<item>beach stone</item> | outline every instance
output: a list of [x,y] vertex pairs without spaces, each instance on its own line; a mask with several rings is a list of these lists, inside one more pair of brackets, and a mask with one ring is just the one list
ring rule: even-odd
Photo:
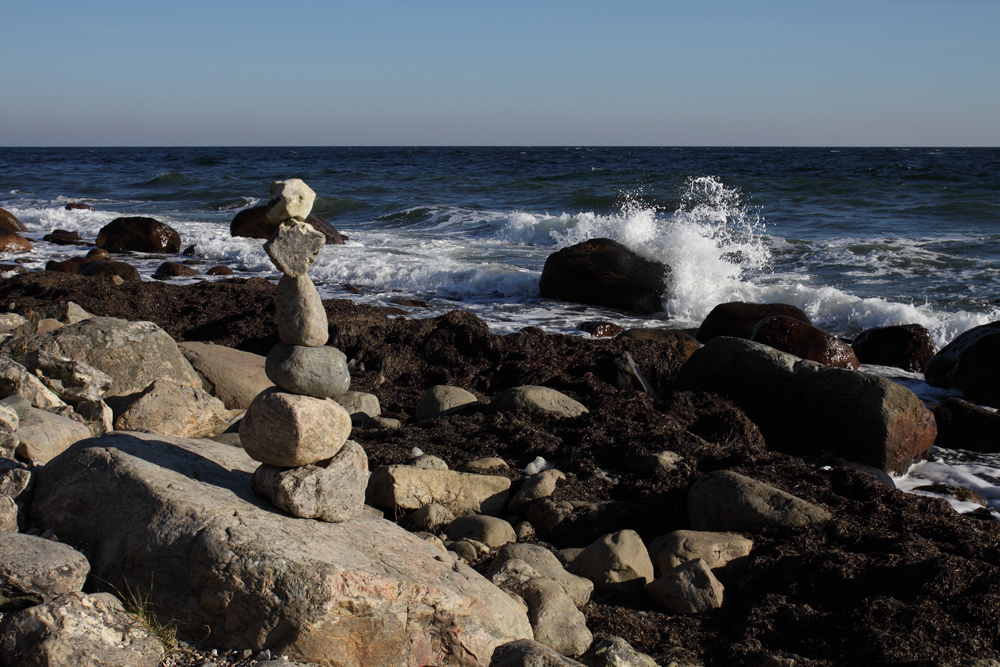
[[854,351],[849,344],[811,325],[792,317],[782,316],[773,316],[758,322],[749,339],[764,344],[784,352],[825,365],[856,370],[860,364]]
[[2,313],[0,316],[0,332],[11,332],[23,326],[28,323],[28,320],[22,316],[15,313]]
[[15,454],[17,448],[20,442],[16,430],[12,428],[8,423],[0,423],[0,458],[12,458]]
[[662,300],[667,288],[666,279],[670,269],[664,264],[641,257],[620,243],[607,238],[596,238],[561,249],[547,258],[540,279],[539,288],[542,296],[553,299],[618,308],[640,313],[652,313],[663,310]]
[[25,225],[15,216],[7,210],[0,208],[0,229],[15,232],[25,232],[29,231],[26,225]]
[[753,531],[768,527],[795,527],[827,521],[832,517],[828,511],[774,487],[728,470],[712,473],[696,481],[689,490],[687,502],[689,522],[693,531],[728,532]]
[[482,552],[483,553],[489,549],[483,544],[483,550],[478,549],[476,543],[471,540],[459,540],[457,541],[450,541],[446,542],[446,549],[462,560],[467,563],[477,561]]
[[64,407],[66,403],[59,398],[21,364],[5,356],[0,356],[0,397],[7,398],[14,395],[20,396],[29,401],[31,405],[43,409],[56,409]]
[[421,530],[435,532],[446,526],[456,519],[453,512],[442,505],[435,503],[431,503],[420,508],[410,514],[410,518],[417,527]]
[[205,275],[218,276],[233,276],[236,274],[230,267],[222,265],[217,265],[211,267],[205,271]]
[[750,339],[754,329],[760,321],[775,316],[790,317],[810,325],[811,321],[802,309],[789,304],[766,304],[739,302],[730,302],[715,306],[702,323],[695,335],[696,339],[703,344],[716,337],[723,336]]
[[29,666],[58,665],[62,667],[156,667],[164,657],[165,649],[156,636],[135,616],[125,612],[119,600],[109,593],[85,594],[80,591],[62,595],[44,604],[12,614],[4,619],[1,631],[0,649],[8,664]]
[[188,341],[178,343],[179,349],[192,366],[202,377],[202,388],[221,400],[227,409],[245,410],[261,391],[274,386],[266,374],[264,356],[224,346],[201,342]]
[[460,387],[444,385],[436,385],[424,392],[416,404],[415,417],[419,421],[441,418],[460,412],[465,409],[478,405],[479,401],[475,395]]
[[637,590],[654,579],[653,566],[646,548],[640,536],[635,531],[627,529],[615,533],[604,535],[583,550],[572,562],[569,569],[573,573],[586,578],[594,583],[595,588],[625,591]]
[[113,382],[104,397],[125,396],[143,390],[156,379],[165,377],[185,385],[202,386],[201,378],[184,357],[171,337],[158,326],[150,322],[131,322],[115,318],[95,317],[48,332],[22,338],[25,351],[40,350],[59,356],[69,358],[96,368],[111,376]]
[[90,571],[90,564],[84,555],[68,545],[39,537],[14,532],[0,533],[0,611],[6,612],[44,602],[62,594],[82,590]]
[[[230,234],[234,237],[242,237],[260,239],[269,239],[274,233],[281,222],[272,222],[267,219],[267,204],[242,210],[233,219],[230,226]],[[311,227],[324,234],[326,244],[344,244],[348,239],[325,220],[314,214],[310,214],[305,220]]]
[[469,514],[455,519],[447,526],[446,533],[449,539],[453,540],[470,539],[482,542],[492,549],[500,547],[507,543],[516,542],[517,538],[513,527],[506,521],[497,517],[475,514]]
[[519,514],[525,511],[529,504],[539,499],[551,496],[554,492],[558,482],[566,479],[565,473],[553,468],[529,476],[523,482],[521,487],[508,504],[509,511],[514,514]]
[[439,457],[431,455],[423,454],[413,459],[411,465],[416,467],[443,470],[449,470],[447,463]]
[[279,225],[275,232],[263,246],[266,253],[279,271],[293,278],[307,273],[325,244],[325,236],[302,220],[286,220]]
[[700,559],[712,570],[716,577],[728,582],[735,582],[740,574],[745,572],[749,555],[753,547],[753,541],[733,533],[707,532],[701,531],[679,530],[657,538],[649,546],[649,554],[656,572],[662,575],[688,561]]
[[91,437],[92,433],[88,427],[76,420],[33,407],[31,414],[20,423],[17,433],[19,441],[16,451],[17,455],[25,460],[35,460],[46,463],[78,441]]
[[0,253],[9,252],[13,253],[20,252],[30,252],[33,248],[31,242],[16,232],[4,229],[0,229]]
[[172,277],[189,277],[199,275],[199,271],[193,267],[177,262],[166,261],[160,264],[152,275],[153,278],[160,279],[168,279]]
[[38,321],[35,328],[35,333],[42,333],[60,328],[64,325],[57,320],[52,318],[45,318]]
[[76,202],[66,203],[65,210],[75,210],[92,211],[95,209],[93,207],[87,204]]
[[112,409],[104,401],[80,401],[74,408],[74,412],[84,419],[90,428],[95,434],[107,432],[113,430],[114,414]]
[[113,253],[128,252],[167,253],[176,253],[180,251],[181,241],[179,233],[167,224],[149,217],[130,216],[117,218],[106,225],[99,231],[95,242],[98,247]]
[[74,275],[78,274],[80,268],[91,261],[84,257],[74,257],[62,261],[52,260],[47,261],[45,267],[46,271],[65,273]]
[[580,663],[535,640],[524,639],[507,643],[500,646],[494,651],[489,667],[582,667]]
[[0,404],[14,410],[19,420],[22,420],[30,415],[32,404],[28,399],[18,394],[12,394],[0,400]]
[[611,322],[595,321],[581,323],[577,328],[581,331],[588,333],[595,338],[612,338],[624,332],[624,328]]
[[32,513],[69,543],[87,541],[100,556],[92,561],[94,581],[123,588],[123,582],[154,582],[151,598],[162,617],[176,619],[183,640],[200,642],[209,629],[214,647],[265,650],[298,661],[361,667],[483,664],[497,645],[532,634],[525,614],[509,597],[473,571],[392,523],[363,512],[351,521],[336,523],[304,520],[279,513],[251,490],[250,477],[257,465],[240,450],[206,440],[190,440],[131,433],[116,433],[89,440],[43,468],[37,489]]
[[394,465],[375,469],[370,478],[367,493],[368,504],[393,510],[411,511],[432,503],[443,505],[458,516],[472,512],[496,516],[505,509],[509,494],[510,480],[499,476],[483,475],[402,465]]
[[32,350],[24,355],[20,363],[31,373],[38,377],[48,389],[60,396],[62,400],[75,405],[82,401],[100,401],[111,386],[113,380],[109,375],[91,365],[43,350]]
[[578,610],[573,601],[560,584],[549,578],[541,577],[530,580],[516,590],[528,606],[528,614],[535,640],[567,656],[577,656],[585,652],[593,641],[593,635],[587,627],[585,615]]
[[17,501],[23,501],[27,498],[22,498],[22,494],[29,495],[33,488],[34,477],[32,471],[23,464],[12,459],[6,458],[0,460],[0,495],[5,495]]
[[497,468],[510,468],[504,459],[497,457],[481,457],[468,462],[464,466],[465,472],[479,473]]
[[299,345],[313,347],[325,345],[329,337],[327,316],[317,289],[307,274],[294,277],[283,275],[278,284],[275,298],[276,306],[276,316],[279,336],[282,342],[288,345]]
[[533,579],[540,578],[541,574],[524,561],[515,558],[507,560],[495,571],[491,573],[489,579],[496,585],[508,591],[520,595],[516,592],[522,585]]
[[[366,422],[370,419],[378,419],[381,414],[381,408],[378,399],[374,394],[356,391],[347,391],[335,397],[332,399],[342,406],[351,415],[352,421],[356,421]],[[399,423],[394,426],[390,425],[390,427],[397,427],[402,425]]]
[[90,249],[86,254],[85,257],[89,259],[98,260],[106,260],[110,261],[112,259],[111,255],[107,250],[100,248],[95,248]]
[[207,437],[222,432],[238,419],[240,411],[227,411],[223,403],[199,387],[183,385],[166,378],[154,380],[115,420],[114,426],[116,430],[140,431],[178,437],[193,438]]
[[16,503],[11,497],[4,495],[0,495],[0,533],[18,533],[18,517],[19,509]]
[[273,388],[261,392],[248,408],[239,426],[239,434],[243,447],[252,458],[266,464],[282,467],[303,466],[333,457],[347,441],[352,428],[349,414],[338,404],[331,400],[292,394]]
[[403,427],[403,422],[399,419],[384,417],[369,417],[363,413],[352,413],[352,422],[356,422],[362,419],[362,427],[366,430],[394,430]]
[[76,245],[85,246],[90,244],[81,237],[78,232],[62,229],[56,229],[49,233],[43,236],[43,240],[59,245]]
[[725,594],[723,585],[717,580],[703,560],[695,559],[683,563],[646,586],[648,596],[674,613],[681,614],[697,614],[721,608],[724,604]]
[[935,346],[927,329],[918,323],[867,329],[855,338],[852,345],[861,363],[897,367],[910,372],[923,372],[926,365],[935,352]]
[[825,366],[784,353],[759,343],[731,337],[715,337],[691,357],[681,370],[677,380],[678,389],[716,392],[731,400],[746,413],[761,430],[770,448],[802,456],[836,452],[839,456],[890,472],[903,473],[915,461],[925,456],[937,435],[933,415],[910,390],[891,380],[867,373]]
[[351,520],[362,512],[369,474],[367,457],[363,449],[358,443],[348,440],[338,453],[328,461],[294,468],[280,468],[264,464],[258,467],[253,476],[253,488],[256,493],[267,498],[278,507],[297,517],[315,519],[333,523]]
[[507,412],[522,409],[545,412],[561,417],[576,417],[589,412],[581,403],[556,390],[547,387],[527,385],[511,388],[500,392],[490,404],[491,409],[502,412]]
[[615,636],[609,636],[593,644],[589,650],[579,658],[580,662],[589,667],[657,667],[656,661],[648,655],[638,651],[622,638]]
[[277,343],[272,348],[266,358],[265,371],[267,378],[280,388],[288,392],[320,398],[333,398],[343,394],[350,388],[350,374],[348,370],[346,356],[336,348],[324,345],[315,347]]
[[120,279],[124,282],[141,282],[141,276],[136,268],[124,262],[96,260],[94,261],[89,261],[79,267],[76,273],[82,276],[100,276]]
[[15,433],[20,423],[20,417],[16,408],[0,401],[0,425],[5,426]]
[[270,199],[267,210],[267,219],[272,222],[281,222],[285,220],[296,218],[304,220],[310,214],[316,195],[314,191],[300,179],[293,178],[282,181],[274,181],[270,187]]
[[951,449],[961,449],[978,452],[989,453],[1000,453],[1000,414],[969,402],[956,398],[949,398],[934,408],[935,417],[938,427],[938,435],[934,446]]
[[1000,372],[1000,321],[995,321],[968,330],[958,336],[929,360],[924,371],[926,381],[933,386],[960,389],[970,400],[994,407],[1000,407],[1000,383],[996,380]]
[[489,567],[488,575],[491,576],[499,571],[507,561],[518,560],[522,561],[539,573],[543,577],[555,580],[565,589],[577,607],[581,607],[589,601],[594,588],[594,583],[587,578],[575,575],[567,571],[553,553],[540,545],[524,543],[511,543],[501,547]]

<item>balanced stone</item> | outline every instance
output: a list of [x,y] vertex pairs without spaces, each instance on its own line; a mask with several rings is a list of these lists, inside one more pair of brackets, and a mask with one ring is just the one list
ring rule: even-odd
[[326,462],[288,469],[264,464],[256,470],[253,477],[253,487],[255,492],[269,499],[278,507],[297,517],[318,519],[332,523],[347,521],[357,516],[362,511],[369,474],[366,454],[361,446],[353,441],[348,441],[336,455]]
[[279,336],[282,342],[289,345],[302,345],[312,347],[323,346],[327,341],[329,336],[327,316],[317,289],[306,273],[296,277],[283,275],[278,284],[276,295],[276,316]]
[[294,218],[305,220],[310,214],[316,194],[312,189],[301,180],[293,178],[282,181],[273,182],[270,188],[270,199],[267,211],[267,219],[272,222],[279,222]]
[[350,386],[350,375],[348,370],[346,356],[338,349],[328,346],[310,347],[277,343],[267,355],[265,366],[266,376],[276,385],[287,392],[321,398],[331,398],[344,394]]
[[282,223],[277,229],[275,233],[263,246],[265,251],[276,267],[286,275],[294,277],[306,274],[325,244],[326,237],[307,223],[297,220],[290,220]]
[[350,416],[340,405],[331,400],[292,394],[273,388],[264,391],[252,402],[240,424],[239,433],[243,447],[252,458],[266,464],[287,467],[303,466],[331,458],[336,455],[347,441],[351,428]]

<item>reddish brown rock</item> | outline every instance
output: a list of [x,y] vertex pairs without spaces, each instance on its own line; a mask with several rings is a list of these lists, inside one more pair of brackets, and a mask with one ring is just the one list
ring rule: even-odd
[[153,277],[159,279],[168,279],[172,277],[183,277],[199,275],[197,270],[189,266],[175,262],[164,262],[154,272]]
[[966,401],[956,398],[949,398],[934,408],[934,412],[938,427],[938,435],[935,445],[942,448],[959,449],[988,453],[1000,452],[1000,414]]
[[4,209],[0,208],[0,230],[4,230],[16,232],[25,232],[29,230],[17,217]]
[[85,257],[73,257],[62,261],[53,260],[47,261],[45,270],[64,273],[75,274],[79,273],[80,268],[92,260]]
[[[230,226],[231,236],[264,239],[269,239],[277,228],[279,223],[269,221],[266,215],[268,205],[245,209],[236,214]],[[348,239],[321,217],[314,215],[309,215],[306,222],[326,236],[326,244],[344,244]]]
[[849,344],[811,325],[791,317],[783,316],[774,316],[760,321],[754,329],[750,339],[796,356],[826,365],[857,370],[860,364],[854,351]]
[[1000,407],[1000,384],[997,380],[1000,375],[1000,320],[973,328],[960,335],[928,361],[924,371],[927,382],[935,386],[956,388],[965,393],[969,399],[995,407]]
[[616,324],[609,322],[595,321],[593,322],[584,322],[579,325],[578,329],[596,338],[608,338],[617,336],[623,332],[624,328]]
[[666,280],[670,269],[664,264],[643,258],[618,242],[605,238],[589,240],[560,250],[548,257],[544,265],[539,285],[541,294],[548,298],[622,309],[640,313],[652,313],[662,310],[662,300],[667,288]]
[[77,233],[72,231],[60,229],[57,229],[52,232],[43,236],[43,240],[59,245],[91,245],[86,241]]
[[33,249],[32,244],[26,239],[15,231],[11,231],[6,229],[0,228],[0,252],[27,252]]
[[12,272],[17,273],[25,273],[28,271],[24,267],[18,264],[0,264],[0,273],[8,273]]
[[89,205],[81,203],[68,203],[65,207],[66,210],[77,210],[94,211],[93,207]]
[[94,248],[87,252],[86,257],[92,260],[104,260],[111,261],[111,254],[106,250],[99,248]]
[[128,282],[140,282],[141,278],[137,269],[129,264],[122,262],[95,260],[97,261],[89,261],[78,269],[78,275],[85,276],[104,276],[106,277],[117,276]]
[[168,225],[152,218],[135,216],[117,218],[101,229],[96,240],[96,245],[111,252],[128,252],[175,253],[180,250],[181,240],[178,232]]
[[935,352],[935,347],[927,329],[919,324],[903,325],[875,328],[864,331],[854,340],[852,345],[861,363],[896,367],[913,372],[922,372],[928,362]]
[[780,315],[790,317],[811,324],[809,317],[800,309],[790,304],[766,304],[739,302],[731,302],[717,305],[703,321],[695,336],[698,341],[704,343],[717,336],[727,336],[750,339],[756,324],[766,318]]
[[206,272],[207,275],[220,276],[230,276],[235,275],[233,270],[226,266],[219,265],[209,268]]

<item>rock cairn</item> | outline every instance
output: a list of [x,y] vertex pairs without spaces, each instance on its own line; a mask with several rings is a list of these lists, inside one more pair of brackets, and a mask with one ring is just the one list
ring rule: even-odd
[[307,273],[325,243],[325,236],[306,223],[316,194],[299,178],[272,183],[267,217],[280,225],[263,247],[274,264],[283,273],[276,292],[276,312],[280,342],[273,347],[265,361],[265,374],[277,386],[261,392],[250,404],[238,430],[244,450],[254,459],[262,463],[253,476],[253,490],[295,516],[333,522],[349,521],[362,510],[368,478],[367,458],[361,446],[350,440],[351,419],[347,411],[331,398],[348,391],[350,380],[346,357],[340,350],[325,345],[328,339],[328,321],[319,293]]

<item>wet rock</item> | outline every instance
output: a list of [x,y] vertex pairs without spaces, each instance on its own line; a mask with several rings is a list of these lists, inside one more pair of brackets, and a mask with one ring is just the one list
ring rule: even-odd
[[989,453],[1000,452],[1000,414],[958,398],[950,398],[935,407],[934,413],[938,428],[938,435],[934,445],[939,447]]
[[75,210],[92,211],[95,209],[93,207],[87,204],[76,202],[66,203],[65,210]]
[[184,385],[162,377],[149,385],[115,420],[115,429],[137,431],[187,438],[200,438],[218,434],[230,426],[239,416],[239,412],[229,413],[221,401],[199,387]]
[[91,244],[82,238],[77,232],[60,229],[56,229],[50,233],[43,236],[43,240],[59,245],[80,245],[84,246]]
[[148,217],[133,216],[117,218],[103,227],[97,234],[96,245],[100,248],[113,252],[175,253],[180,252],[181,242],[179,233],[167,224]]
[[317,289],[307,274],[296,277],[283,275],[279,281],[275,297],[278,331],[281,341],[288,345],[299,345],[313,347],[325,345],[329,336],[327,316]]
[[79,272],[80,268],[91,261],[85,257],[76,257],[67,259],[62,261],[50,260],[45,264],[45,270],[50,271],[75,275]]
[[267,378],[265,370],[265,357],[224,346],[192,341],[177,343],[184,356],[203,379],[202,388],[221,400],[227,409],[246,409],[255,397],[262,391],[275,385]]
[[651,598],[664,606],[671,612],[679,614],[698,614],[723,607],[725,594],[724,587],[714,576],[703,560],[695,559],[683,563],[646,586],[646,591]]
[[929,360],[924,371],[927,382],[935,386],[960,389],[969,399],[994,407],[1000,407],[1000,385],[995,381],[1000,371],[1000,320],[973,328],[961,334]]
[[235,275],[234,271],[228,266],[217,265],[210,268],[206,271],[206,275],[219,276],[231,276]]
[[473,512],[481,514],[497,515],[505,509],[509,494],[510,480],[502,477],[397,465],[374,469],[369,482],[367,497],[369,504],[393,510],[414,510],[433,503],[442,505],[457,515]]
[[646,548],[641,538],[635,531],[628,529],[603,536],[586,548],[571,562],[570,569],[574,574],[585,577],[594,583],[595,588],[622,591],[636,591],[654,579],[653,566]]
[[4,209],[0,208],[0,230],[3,230],[15,232],[26,232],[30,230],[15,216]]
[[669,269],[666,265],[643,258],[619,243],[607,238],[589,240],[563,249],[549,256],[544,265],[539,285],[541,294],[547,298],[619,308],[640,313],[652,313],[662,310],[662,300],[667,288],[666,281]]
[[418,421],[441,418],[454,414],[479,404],[477,397],[470,392],[460,387],[441,385],[436,385],[424,392],[416,404],[415,416]]
[[540,411],[567,418],[576,417],[588,412],[587,408],[577,401],[556,390],[547,387],[527,385],[505,390],[499,393],[491,403],[490,408],[495,411],[506,412],[524,409],[531,411]]
[[832,517],[828,511],[774,487],[730,471],[719,471],[705,476],[693,484],[688,494],[688,514],[691,528],[698,531],[721,532],[755,531],[768,526],[794,527],[827,521]]
[[44,602],[63,594],[82,590],[90,570],[90,564],[84,555],[66,544],[30,535],[15,533],[0,533],[0,610],[5,612]]
[[[241,210],[234,218],[230,227],[230,234],[234,237],[243,237],[259,239],[269,239],[277,228],[279,223],[267,220],[267,205]],[[321,217],[314,215],[309,215],[306,219],[307,223],[317,230],[324,234],[326,244],[344,244],[348,239]]]
[[0,253],[7,253],[28,252],[33,249],[33,245],[24,237],[16,232],[5,229],[0,229]]
[[120,278],[125,282],[141,282],[141,276],[136,268],[124,262],[96,260],[91,260],[79,267],[76,273],[82,276],[91,276],[116,277]]
[[154,278],[161,279],[168,279],[174,277],[189,277],[199,275],[198,270],[190,266],[176,262],[167,261],[159,265],[153,275]]
[[518,540],[513,527],[505,520],[490,516],[474,514],[470,514],[455,519],[447,526],[446,533],[450,540],[471,539],[481,542],[493,549]]
[[852,346],[861,363],[896,367],[912,372],[923,372],[926,365],[935,352],[935,347],[927,329],[919,324],[900,325],[868,329],[857,336],[853,342]]
[[755,327],[749,339],[761,343],[790,354],[826,365],[842,368],[857,369],[860,364],[855,353],[849,344],[811,325],[794,318],[785,316],[773,316],[760,321]]
[[765,304],[738,302],[730,302],[716,306],[703,321],[695,336],[698,341],[705,343],[718,336],[725,336],[749,339],[759,321],[774,316],[790,317],[810,325],[810,319],[800,308],[787,304]]
[[595,338],[612,338],[624,332],[624,328],[616,324],[609,322],[583,322],[578,327],[579,330],[589,334]]
[[266,464],[282,467],[303,466],[333,457],[347,441],[351,430],[350,417],[340,405],[329,399],[321,399],[288,393],[272,388],[261,392],[249,406],[239,426],[239,434],[243,447],[252,458]]
[[344,394],[350,386],[350,376],[347,366],[346,356],[336,348],[324,345],[315,347],[279,343],[273,346],[266,358],[265,369],[267,377],[277,386],[287,392],[321,398],[334,398]]

